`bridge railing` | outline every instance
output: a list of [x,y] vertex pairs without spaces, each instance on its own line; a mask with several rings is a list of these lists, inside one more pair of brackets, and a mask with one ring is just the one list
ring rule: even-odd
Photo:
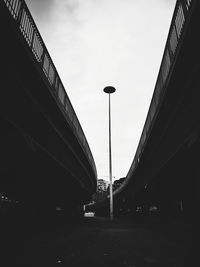
[[40,34],[29,10],[24,0],[3,0],[9,11],[17,26],[20,30],[34,58],[46,77],[48,83],[51,91],[52,91],[56,101],[60,107],[63,113],[66,118],[83,149],[96,175],[96,169],[93,157],[81,126],[78,120],[72,105],[68,97],[61,80],[50,56]]
[[146,119],[140,139],[136,152],[134,159],[129,170],[124,183],[115,193],[121,190],[127,183],[131,177],[139,162],[146,143],[151,132],[152,127],[159,110],[160,105],[164,97],[165,92],[168,79],[174,62],[176,57],[179,44],[182,37],[185,25],[191,10],[191,8],[195,0],[177,0],[176,4],[172,19],[166,44],[159,72],[154,91]]

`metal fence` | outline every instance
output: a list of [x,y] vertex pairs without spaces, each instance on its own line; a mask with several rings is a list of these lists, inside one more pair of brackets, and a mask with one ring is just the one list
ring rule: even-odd
[[33,56],[43,72],[48,82],[50,88],[53,92],[53,95],[57,101],[72,129],[84,151],[92,167],[95,174],[96,174],[96,169],[93,157],[81,126],[78,120],[74,110],[65,90],[61,80],[58,74],[44,43],[40,34],[24,0],[3,0],[16,24],[24,38],[29,47],[31,51]]

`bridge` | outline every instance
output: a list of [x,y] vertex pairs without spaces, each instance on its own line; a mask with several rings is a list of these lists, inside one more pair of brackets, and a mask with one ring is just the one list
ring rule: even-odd
[[1,135],[0,139],[1,149],[0,186],[1,196],[9,201],[14,201],[27,207],[36,206],[45,208],[45,210],[60,207],[73,210],[90,201],[92,195],[96,189],[96,169],[93,157],[83,131],[57,71],[24,0],[2,0],[0,4],[0,23],[1,41],[0,45],[1,57],[1,108],[0,117]]
[[[176,4],[164,52],[153,95],[147,116],[136,152],[131,166],[124,182],[121,186],[114,191],[114,209],[116,215],[127,214],[134,216],[138,213],[149,215],[155,210],[165,216],[180,216],[192,219],[196,212],[196,202],[200,170],[199,166],[200,146],[200,96],[199,89],[200,83],[199,76],[200,64],[199,66],[200,46],[200,42],[198,34],[198,26],[200,23],[200,5],[199,1],[191,0],[179,0]],[[105,208],[105,204],[99,207],[99,212]]]

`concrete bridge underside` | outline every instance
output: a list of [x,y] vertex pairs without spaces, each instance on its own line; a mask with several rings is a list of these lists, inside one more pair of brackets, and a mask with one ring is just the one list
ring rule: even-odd
[[33,57],[29,48],[6,9],[4,13],[2,8],[0,19],[0,29],[2,38],[0,46],[1,54],[0,72],[1,78],[0,119],[1,132],[0,137],[1,156],[0,179],[0,192],[6,192],[14,198],[23,201],[34,204],[38,202],[39,204],[67,207],[71,205],[81,205],[89,201],[96,188],[96,179],[94,171],[83,149],[55,99],[44,74],[41,70]]
[[[200,92],[199,94],[200,82],[199,76],[200,66],[199,62],[200,56],[200,41],[198,31],[200,20],[199,13],[200,7],[197,3],[191,17],[189,23],[179,46],[179,50],[170,76],[168,81],[166,93],[158,114],[151,130],[151,133],[146,144],[138,165],[132,177],[127,185],[116,197],[117,209],[120,209],[121,205],[130,210],[136,210],[136,206],[142,206],[144,211],[147,212],[150,206],[158,206],[165,214],[169,213],[173,214],[182,213],[191,218],[195,216],[196,204],[199,187],[200,163],[199,165],[200,151]],[[122,205],[123,199],[125,203]]]

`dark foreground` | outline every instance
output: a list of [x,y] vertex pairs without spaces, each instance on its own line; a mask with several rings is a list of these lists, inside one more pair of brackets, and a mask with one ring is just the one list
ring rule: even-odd
[[162,267],[176,267],[197,266],[192,261],[191,249],[192,245],[191,227],[189,225],[176,222],[160,223],[153,223],[149,224],[128,220],[116,219],[112,222],[105,218],[93,217],[95,218],[85,218],[79,222],[61,224],[55,227],[50,223],[46,223],[41,229],[37,229],[32,226],[15,229],[7,229],[7,233],[1,229],[2,238],[1,243],[2,247],[1,252],[1,258],[0,267],[8,266],[45,267],[61,266],[78,267],[86,266],[97,267],[145,267],[149,266]]

